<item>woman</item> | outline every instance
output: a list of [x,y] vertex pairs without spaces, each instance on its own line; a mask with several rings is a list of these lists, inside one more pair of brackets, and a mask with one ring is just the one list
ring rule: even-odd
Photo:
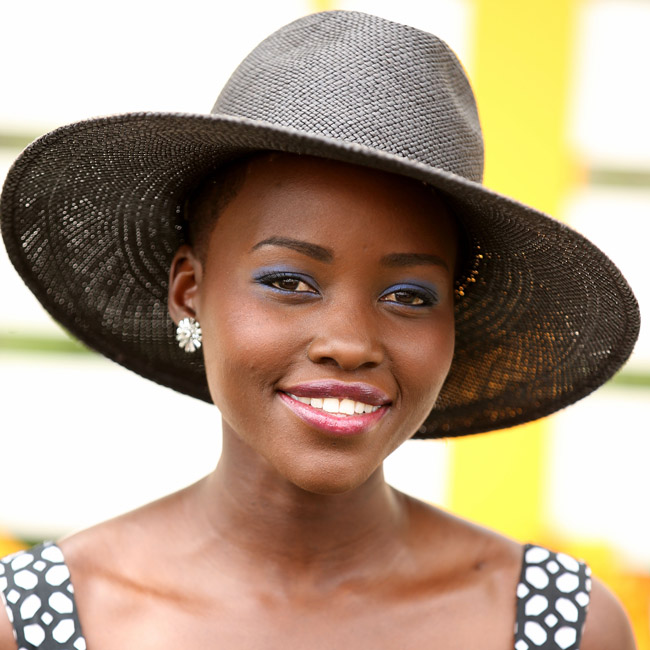
[[13,262],[50,312],[88,345],[148,378],[216,404],[223,416],[223,451],[218,466],[206,479],[176,494],[61,541],[5,560],[0,578],[10,620],[0,621],[0,649],[20,647],[121,648],[281,648],[635,648],[628,622],[614,597],[574,559],[537,547],[526,547],[407,497],[384,484],[381,462],[407,438],[468,434],[517,424],[549,413],[582,397],[613,374],[629,355],[638,329],[638,311],[628,286],[610,261],[581,236],[534,210],[483,189],[480,129],[469,84],[451,50],[432,35],[365,14],[333,12],[306,17],[278,31],[252,52],[233,75],[210,116],[138,114],[79,123],[52,133],[28,149],[10,172],[1,200],[3,235]]

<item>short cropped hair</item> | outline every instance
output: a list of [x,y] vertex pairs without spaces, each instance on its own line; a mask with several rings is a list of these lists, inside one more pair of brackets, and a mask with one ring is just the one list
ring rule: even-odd
[[219,216],[228,205],[236,196],[243,184],[248,167],[253,158],[260,156],[260,151],[235,159],[220,167],[210,175],[206,176],[187,197],[185,205],[186,233],[187,243],[191,246],[201,262],[205,262],[205,257],[207,253],[207,242]]

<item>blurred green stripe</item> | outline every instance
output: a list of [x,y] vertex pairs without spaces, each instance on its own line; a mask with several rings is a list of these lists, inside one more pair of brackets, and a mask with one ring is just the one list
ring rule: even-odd
[[46,354],[95,354],[75,339],[70,338],[29,335],[4,334],[0,333],[0,352],[5,351],[25,353]]
[[620,372],[611,379],[608,385],[619,387],[633,387],[650,388],[650,372],[626,371],[628,370]]
[[589,185],[615,187],[650,189],[650,170],[621,169],[593,168],[589,170]]
[[42,135],[41,133],[34,133],[30,134],[24,133],[4,132],[0,131],[0,149],[22,150],[34,140]]

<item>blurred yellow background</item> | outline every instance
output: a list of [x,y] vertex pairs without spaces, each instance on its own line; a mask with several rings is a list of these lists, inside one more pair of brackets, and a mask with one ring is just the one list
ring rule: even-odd
[[[270,31],[308,12],[339,8],[366,11],[437,33],[460,55],[475,88],[486,141],[486,185],[571,223],[609,254],[628,277],[641,303],[642,319],[650,317],[646,263],[650,226],[650,92],[646,78],[650,54],[650,3],[643,0],[399,0],[354,1],[310,0],[245,1],[223,5],[196,0],[173,4],[116,0],[108,4],[66,0],[53,4],[43,0],[0,8],[4,98],[0,105],[0,177],[25,144],[54,126],[96,115],[141,110],[207,112],[236,63]],[[0,556],[33,541],[58,536],[129,509],[196,480],[213,467],[219,457],[219,419],[215,409],[147,383],[76,345],[46,316],[22,284],[1,251],[0,268],[5,299],[0,306],[0,392],[2,396],[0,496]],[[411,441],[386,461],[386,476],[399,488],[524,541],[535,541],[586,559],[623,602],[633,622],[640,650],[650,650],[650,521],[646,515],[650,486],[647,437],[650,432],[650,336],[645,325],[631,362],[613,381],[577,405],[538,423],[459,441]]]

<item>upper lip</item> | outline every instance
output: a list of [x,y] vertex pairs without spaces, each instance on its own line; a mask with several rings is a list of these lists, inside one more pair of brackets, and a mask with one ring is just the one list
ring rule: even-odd
[[348,383],[331,380],[319,380],[297,384],[281,390],[283,392],[300,397],[319,398],[331,397],[334,398],[345,398],[357,401],[374,406],[381,406],[390,403],[391,401],[384,391],[372,385],[359,382]]

